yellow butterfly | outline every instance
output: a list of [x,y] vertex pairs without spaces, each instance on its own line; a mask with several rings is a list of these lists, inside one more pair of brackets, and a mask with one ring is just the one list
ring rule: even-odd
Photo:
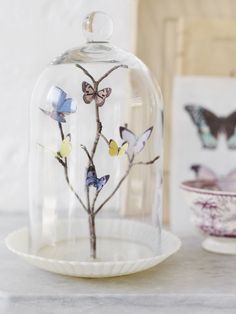
[[51,153],[57,158],[63,159],[64,158],[68,157],[70,153],[72,148],[71,141],[71,136],[72,135],[68,134],[67,135],[62,142],[60,147],[59,151],[56,152],[52,150],[49,148],[45,147],[39,143],[37,144],[45,150]]
[[72,148],[71,141],[71,136],[69,133],[62,142],[61,145],[60,150],[56,153],[56,157],[63,158],[64,158],[68,157],[70,153]]
[[126,142],[124,142],[121,146],[120,148],[117,143],[113,140],[111,139],[109,142],[109,152],[110,156],[115,157],[113,156],[118,156],[120,157],[124,155],[128,148],[128,143]]

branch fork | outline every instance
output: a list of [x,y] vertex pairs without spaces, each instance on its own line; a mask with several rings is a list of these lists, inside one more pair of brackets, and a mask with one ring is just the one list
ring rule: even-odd
[[[110,200],[115,194],[119,189],[122,184],[128,176],[131,170],[134,166],[141,165],[148,165],[152,164],[158,160],[160,156],[157,156],[153,159],[149,161],[145,162],[142,161],[138,162],[134,162],[135,155],[130,156],[129,157],[127,153],[128,161],[128,165],[126,170],[124,174],[118,182],[114,189],[108,197],[96,208],[96,203],[101,190],[97,191],[94,196],[92,202],[90,199],[90,188],[86,184],[86,189],[87,203],[86,205],[79,195],[75,190],[71,183],[69,178],[68,163],[67,158],[63,159],[57,156],[56,157],[57,161],[61,164],[64,169],[65,177],[67,183],[70,189],[88,215],[89,230],[90,236],[90,254],[91,258],[96,259],[96,230],[95,217],[101,210]],[[95,107],[96,121],[97,127],[93,145],[90,154],[85,145],[80,145],[86,154],[88,158],[88,164],[87,168],[91,165],[95,167],[93,160],[97,149],[97,146],[101,136],[109,146],[109,142],[106,136],[102,133],[103,125],[100,119],[99,110],[99,106],[95,103]],[[103,75],[100,79],[96,81],[92,75],[84,68],[80,65],[76,63],[76,67],[82,70],[86,76],[90,78],[93,84],[94,91],[97,92],[99,84],[114,71],[120,68],[129,68],[125,65],[119,65],[115,66]],[[59,121],[58,123],[61,139],[63,141],[65,137],[62,125]]]

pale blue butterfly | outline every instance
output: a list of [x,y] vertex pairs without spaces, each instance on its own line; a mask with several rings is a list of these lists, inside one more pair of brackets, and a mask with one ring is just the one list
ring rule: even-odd
[[66,122],[65,115],[67,115],[76,111],[77,106],[76,101],[71,98],[66,98],[67,94],[60,88],[56,86],[53,86],[49,91],[47,98],[47,103],[49,104],[53,107],[52,111],[48,111],[44,109],[40,108],[42,112],[49,116],[53,119],[57,121],[57,122],[64,123]]

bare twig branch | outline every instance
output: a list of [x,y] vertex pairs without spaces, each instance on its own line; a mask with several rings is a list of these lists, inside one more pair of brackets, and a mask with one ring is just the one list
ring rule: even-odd
[[[88,71],[79,64],[76,64],[76,67],[80,68],[85,74],[86,75],[89,77],[96,86],[97,88],[98,86],[98,84],[108,76],[115,70],[119,68],[128,68],[128,66],[127,65],[123,65],[123,64],[115,66],[112,68],[107,72],[106,72],[97,82],[94,78]],[[97,90],[97,89],[98,88],[94,89]]]
[[71,190],[86,212],[88,212],[88,210],[80,197],[73,187],[70,181],[68,173],[68,169],[67,164],[64,163],[66,162],[62,162],[64,161],[57,157],[56,158],[61,165],[63,166],[65,174],[65,178],[68,185]]
[[63,141],[65,137],[64,134],[62,126],[62,124],[63,123],[59,122],[58,123],[59,128],[62,141]]
[[140,165],[148,165],[152,164],[157,160],[158,160],[160,156],[156,156],[155,158],[147,162],[141,162],[143,161],[133,163],[133,166]]
[[147,162],[133,162],[134,160],[134,155],[130,158],[129,156],[129,164],[127,169],[125,173],[118,183],[114,190],[112,192],[104,201],[97,209],[94,213],[96,215],[103,207],[114,195],[128,176],[133,166],[140,165],[148,165],[152,164],[157,160],[159,159],[159,156],[157,156],[153,159]]
[[134,156],[133,156],[129,163],[128,167],[125,173],[118,183],[114,190],[113,191],[104,201],[97,209],[94,213],[96,215],[109,200],[110,200],[120,187],[123,182],[127,177],[128,176],[131,169],[133,165],[133,162]]
[[[94,210],[96,201],[98,197],[100,191],[96,193],[93,200],[92,205],[90,205],[90,199],[89,188],[87,185],[86,189],[87,193],[87,210],[89,214],[90,241],[91,243],[91,255],[94,259],[96,256],[96,242],[95,221],[95,215]],[[96,100],[95,102],[95,106],[96,120],[97,128],[93,146],[90,155],[88,152],[87,148],[83,145],[81,146],[85,151],[89,159],[89,162],[88,167],[91,163],[94,167],[93,161],[94,155],[95,155],[100,138],[101,137],[105,140],[108,145],[110,143],[109,142],[105,136],[101,133],[102,131],[102,125],[99,114],[99,107],[96,103]],[[119,65],[115,66],[112,68],[107,72],[97,81],[94,78],[88,71],[81,66],[80,64],[75,65],[79,68],[92,80],[93,84],[94,92],[97,93],[98,91],[98,87],[99,83],[103,80],[115,70],[122,67],[122,68],[126,68],[129,66],[123,65]],[[119,186],[116,188],[118,189],[121,184],[128,174],[121,181]],[[99,211],[101,209],[103,205],[99,207]],[[115,189],[114,194],[116,191]]]
[[125,153],[130,164],[131,160],[131,158],[133,158],[134,156],[133,154],[132,157],[130,157],[127,151]]
[[99,112],[99,108],[95,103],[96,117],[97,129],[95,138],[93,146],[91,153],[91,156],[92,160],[95,154],[96,150],[100,137],[102,129],[102,124],[100,120]]
[[[82,206],[87,213],[88,211],[88,210],[80,197],[73,187],[70,182],[68,171],[68,169],[67,158],[64,159],[64,162],[61,158],[57,157],[56,158],[61,165],[63,166],[65,174],[65,178],[68,185],[71,190]],[[58,124],[61,136],[62,141],[65,138],[63,130],[62,125],[59,121]]]
[[[91,155],[87,155],[91,157],[89,159],[93,166],[93,160],[97,147],[100,137],[102,129],[102,124],[100,120],[99,111],[99,107],[98,107],[95,102],[96,117],[96,121],[97,127],[96,134],[93,146],[91,153]],[[87,195],[87,199],[88,209],[89,213],[91,213],[93,209],[91,208],[90,203],[89,187],[87,185],[86,189]],[[97,197],[94,198],[92,207],[94,207]],[[94,88],[98,88],[95,86],[96,84],[95,82],[94,87]],[[95,242],[96,240],[96,235],[95,237]],[[95,254],[96,256],[96,251]]]
[[112,68],[101,77],[97,82],[97,84],[98,84],[108,76],[115,70],[119,68],[128,68],[128,66],[126,65],[121,64],[121,65],[114,66],[113,68]]
[[80,65],[78,64],[76,64],[76,67],[80,68],[85,74],[86,75],[91,79],[93,83],[97,83],[96,82],[92,75],[84,68]]
[[57,159],[60,164],[64,167],[66,166],[65,162],[59,157],[56,156],[55,158]]
[[90,196],[89,191],[90,193],[89,187],[90,186],[86,185],[86,189],[87,203],[88,212],[90,215],[91,211],[90,200]]
[[69,179],[67,167],[64,167],[66,181],[69,187],[73,193],[84,209],[88,214],[88,210],[87,208],[80,197],[71,184]]
[[93,167],[94,165],[92,158],[89,153],[86,147],[87,146],[85,146],[81,144],[80,147],[81,145],[81,147],[85,152],[89,160],[89,163],[92,164]]
[[94,209],[96,201],[100,192],[99,190],[98,192],[96,192],[93,202],[91,208],[91,213],[94,214]]
[[113,191],[109,196],[97,209],[94,213],[96,216],[97,214],[103,207],[114,195],[120,187],[123,182],[127,177],[129,173],[131,168],[133,167],[131,166],[126,172],[123,177],[122,177]]
[[109,145],[109,141],[105,136],[105,135],[101,133],[101,136],[108,145]]
[[[95,167],[92,159],[86,147],[87,146],[81,145],[80,145],[81,147],[85,152],[89,160],[88,166],[88,168],[90,164],[94,167]],[[87,201],[87,205],[89,215],[91,213],[90,198],[89,190],[89,186],[86,185],[86,189]]]

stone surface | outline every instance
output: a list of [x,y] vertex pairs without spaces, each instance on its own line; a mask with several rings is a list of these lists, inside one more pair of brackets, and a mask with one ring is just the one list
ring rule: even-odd
[[0,259],[1,263],[0,274],[0,314],[7,314],[59,314],[63,313],[72,314],[114,314],[118,313],[127,314],[131,313],[142,314],[156,313],[163,314],[205,313],[209,314],[236,313],[236,275],[235,270],[236,256],[219,255],[206,252],[201,247],[201,238],[195,235],[182,236],[183,245],[180,251],[160,265],[142,273],[122,277],[105,279],[82,279],[63,276],[43,271],[28,264],[7,250],[4,244],[4,238],[10,232],[25,225],[27,221],[26,217],[18,215],[2,215],[0,221],[1,242],[0,247]]

